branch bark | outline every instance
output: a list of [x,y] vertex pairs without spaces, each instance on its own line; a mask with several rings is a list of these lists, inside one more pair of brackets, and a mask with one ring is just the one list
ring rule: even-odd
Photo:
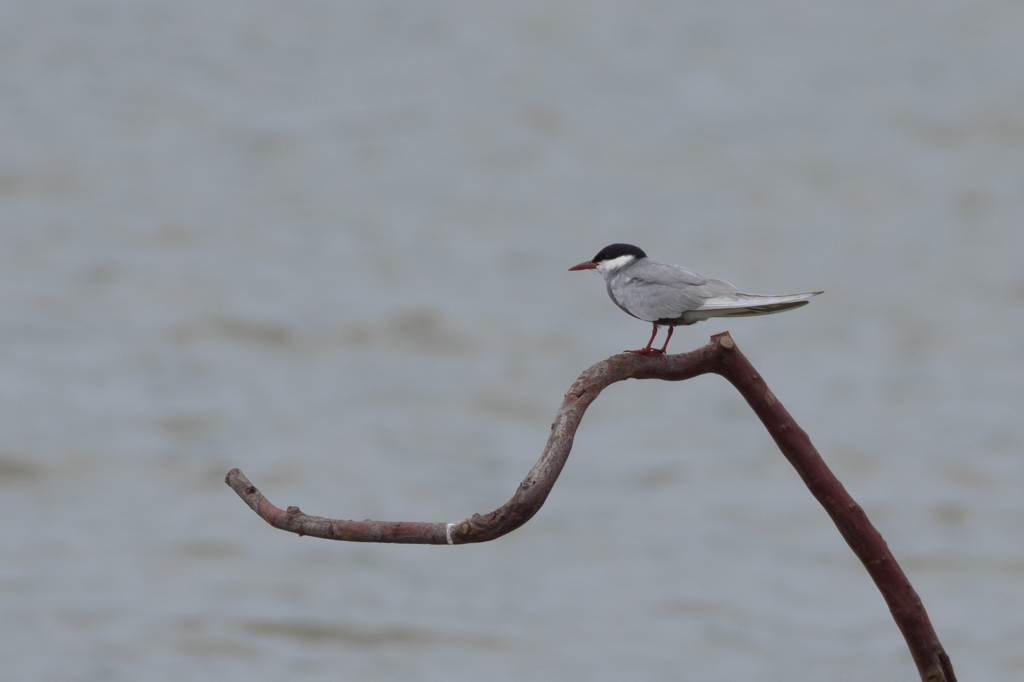
[[834,476],[804,432],[776,398],[727,332],[713,336],[710,344],[686,354],[668,355],[617,354],[585,370],[565,394],[543,453],[510,500],[493,512],[450,523],[395,522],[342,520],[306,515],[295,506],[282,510],[270,503],[237,467],[228,472],[225,482],[265,521],[276,528],[303,535],[329,539],[364,542],[431,544],[459,544],[487,542],[521,527],[540,509],[566,462],[578,426],[585,411],[605,387],[628,378],[678,381],[713,372],[726,378],[747,401],[816,499],[825,509],[882,594],[907,643],[923,682],[957,682],[950,662],[935,633],[921,600],[866,514]]

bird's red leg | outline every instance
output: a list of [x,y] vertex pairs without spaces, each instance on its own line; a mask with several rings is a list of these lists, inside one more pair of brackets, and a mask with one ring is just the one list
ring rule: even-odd
[[672,336],[674,330],[674,326],[668,326],[668,331],[666,340],[663,346],[660,351],[660,353],[665,353],[669,342]]
[[[646,347],[638,350],[630,350],[624,351],[630,353],[646,354],[655,353],[663,353],[664,349],[660,350],[656,350],[651,347],[656,336],[658,329],[657,324],[653,324],[653,329],[652,334]],[[671,326],[670,331],[671,333]]]

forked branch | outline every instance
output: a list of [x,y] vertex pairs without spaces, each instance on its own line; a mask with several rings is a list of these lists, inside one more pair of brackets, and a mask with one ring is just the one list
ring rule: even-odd
[[300,535],[359,542],[434,544],[463,544],[490,541],[521,527],[540,509],[567,460],[577,428],[587,408],[608,385],[627,379],[656,379],[680,381],[711,372],[723,376],[742,394],[819,503],[824,507],[881,592],[905,638],[923,682],[956,682],[952,666],[934,631],[922,603],[877,530],[825,464],[808,437],[779,402],[727,332],[713,336],[710,344],[689,353],[676,355],[619,354],[600,362],[584,371],[566,393],[542,455],[507,503],[489,514],[473,516],[451,523],[398,522],[337,520],[303,514],[296,506],[282,510],[270,503],[238,468],[227,473],[226,482],[269,525]]

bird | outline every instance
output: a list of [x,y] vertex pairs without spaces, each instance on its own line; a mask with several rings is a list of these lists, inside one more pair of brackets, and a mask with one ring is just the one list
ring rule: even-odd
[[[609,296],[616,305],[632,317],[654,324],[652,334],[645,348],[625,352],[643,354],[665,354],[675,326],[688,325],[714,317],[738,317],[770,314],[793,309],[807,304],[810,298],[824,292],[820,291],[788,295],[756,295],[739,292],[733,285],[721,280],[706,278],[684,267],[654,261],[640,248],[631,244],[617,243],[602,248],[594,258],[571,267],[569,271],[595,270],[603,276]],[[667,338],[661,349],[651,348],[660,326],[668,326]]]

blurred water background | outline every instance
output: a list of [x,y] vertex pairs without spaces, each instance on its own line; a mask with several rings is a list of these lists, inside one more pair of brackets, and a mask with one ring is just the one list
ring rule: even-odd
[[539,455],[563,391],[592,362],[647,341],[648,327],[613,307],[598,276],[565,270],[619,240],[759,294],[827,290],[808,307],[787,314],[680,328],[670,349],[681,353],[726,327],[882,532],[915,585],[962,680],[997,681],[1024,677],[1024,86],[1024,4],[1006,1],[886,2],[197,2],[15,1],[0,8],[0,675],[3,680],[917,680],[902,638],[868,576],[739,396],[720,379],[616,384],[590,408],[563,476],[537,518],[516,533],[489,544],[451,548],[345,544],[299,538],[267,527],[222,482],[237,465],[278,505],[339,518],[450,521],[502,505]]

